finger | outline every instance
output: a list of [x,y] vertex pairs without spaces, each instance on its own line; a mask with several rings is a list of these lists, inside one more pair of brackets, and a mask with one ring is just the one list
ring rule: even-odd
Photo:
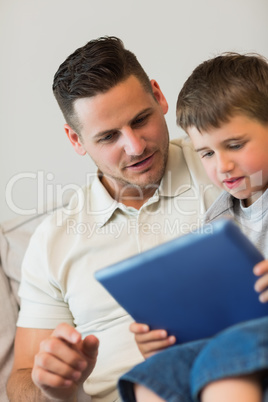
[[266,273],[268,273],[268,260],[264,260],[254,266],[253,270],[254,274],[258,276],[262,275]]
[[266,274],[264,275],[258,279],[255,283],[254,288],[257,292],[261,292],[267,288],[268,286],[268,274]]
[[138,323],[134,322],[130,324],[130,331],[135,334],[141,333],[145,333],[149,331],[150,329],[148,325],[146,324]]
[[97,336],[91,335],[87,335],[83,341],[83,352],[87,354],[90,357],[96,357],[97,353],[98,355],[99,342],[98,338],[95,337]]
[[37,366],[39,367],[34,367],[32,371],[32,379],[35,384],[39,387],[44,388],[44,387],[57,388],[65,388],[73,386],[74,382],[70,379],[65,378],[55,373],[45,370],[41,367]]
[[259,295],[259,300],[263,303],[267,303],[268,301],[268,290],[266,290]]
[[99,344],[99,340],[94,336],[93,335],[89,335],[84,339],[82,347],[83,356],[84,356],[87,362],[87,367],[83,374],[81,378],[83,380],[87,378],[91,373],[96,365],[98,353]]
[[83,344],[82,350],[86,357],[91,360],[96,360],[98,353],[99,344],[99,340],[93,335],[89,335],[84,339]]
[[168,337],[167,331],[163,330],[153,330],[146,333],[137,333],[135,336],[135,338],[136,342],[141,343],[145,343],[149,342],[154,341],[165,339]]
[[161,341],[151,342],[139,345],[138,345],[141,352],[145,358],[147,358],[158,352],[167,348],[174,344],[176,342],[176,338],[173,336],[171,336],[166,339]]
[[45,395],[54,400],[64,400],[69,400],[72,395],[76,393],[77,385],[75,382],[69,379],[62,378],[62,377],[54,373],[51,373],[38,367],[32,370],[32,380],[35,385],[43,391]]
[[79,366],[79,370],[74,369],[73,367],[47,353],[40,353],[35,356],[35,362],[34,367],[37,369],[42,369],[43,371],[47,371],[60,377],[64,379],[69,379],[73,381],[78,381],[82,374],[83,369],[85,369],[87,364],[84,362]]
[[55,337],[50,337],[40,343],[40,352],[47,354],[61,361],[75,369],[80,370],[84,367],[85,369],[85,360],[80,351],[75,348],[71,345],[67,343],[63,340]]
[[61,338],[62,339],[72,344],[76,344],[80,342],[81,340],[81,334],[73,327],[66,323],[60,323],[55,329],[51,335],[53,337]]

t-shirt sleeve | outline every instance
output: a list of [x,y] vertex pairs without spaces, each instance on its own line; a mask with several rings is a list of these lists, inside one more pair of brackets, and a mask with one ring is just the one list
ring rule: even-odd
[[36,230],[31,239],[22,264],[22,276],[19,291],[19,296],[21,300],[21,306],[17,326],[22,327],[44,329],[53,329],[60,323],[65,322],[74,327],[73,318],[68,305],[64,299],[64,292],[61,283],[51,270],[50,261],[49,243],[47,238],[48,228],[48,222],[44,221]]

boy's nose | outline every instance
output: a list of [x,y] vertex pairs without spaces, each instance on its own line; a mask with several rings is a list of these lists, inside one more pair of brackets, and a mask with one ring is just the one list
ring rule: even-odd
[[234,164],[231,158],[230,158],[226,155],[218,155],[217,162],[218,171],[221,173],[223,173],[230,172],[232,169],[233,171]]
[[132,156],[137,156],[142,155],[146,147],[146,141],[140,135],[133,132],[134,131],[130,129],[125,131],[123,135],[124,139],[124,149],[127,155]]

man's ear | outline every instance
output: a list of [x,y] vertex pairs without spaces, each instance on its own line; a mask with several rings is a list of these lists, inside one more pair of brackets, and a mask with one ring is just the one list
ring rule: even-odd
[[78,134],[67,124],[65,124],[64,127],[66,133],[73,147],[78,154],[83,156],[86,154],[86,150],[85,150],[81,140]]
[[163,111],[164,114],[166,114],[168,110],[168,104],[165,97],[164,96],[157,81],[153,80],[150,80],[151,84],[153,93],[157,101],[161,107]]

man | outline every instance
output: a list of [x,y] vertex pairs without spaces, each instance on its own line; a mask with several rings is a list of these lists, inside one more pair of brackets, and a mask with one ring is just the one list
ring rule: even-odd
[[[209,182],[190,144],[179,141],[169,145],[169,136],[164,116],[169,108],[157,82],[149,79],[133,54],[125,49],[121,41],[114,37],[104,37],[90,42],[73,53],[60,67],[54,78],[53,91],[66,120],[65,131],[76,152],[81,155],[89,154],[98,167],[98,173],[91,184],[78,191],[71,201],[68,209],[47,219],[38,229],[32,239],[24,261],[21,288],[21,309],[16,337],[14,366],[8,385],[8,393],[11,401],[18,401],[20,397],[34,401],[76,401],[78,388],[83,384],[85,392],[95,401],[109,402],[117,400],[116,382],[120,375],[143,359],[129,330],[132,319],[94,279],[93,274],[98,269],[135,254],[197,228],[201,223],[203,214],[218,193]],[[166,336],[166,344],[172,343],[174,338]]]

